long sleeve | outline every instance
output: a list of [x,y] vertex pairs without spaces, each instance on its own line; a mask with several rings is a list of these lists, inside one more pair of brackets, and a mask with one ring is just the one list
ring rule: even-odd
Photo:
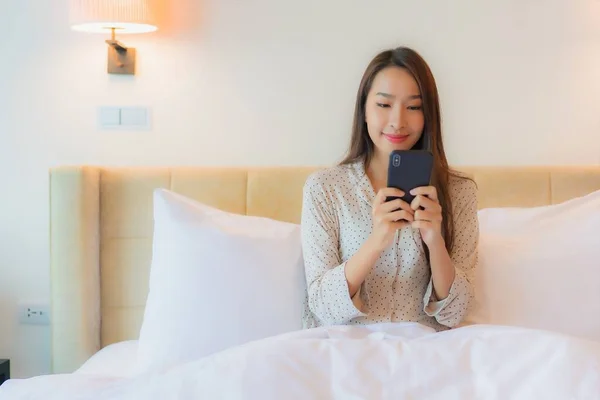
[[316,176],[310,176],[304,186],[301,224],[303,253],[308,294],[308,306],[312,314],[323,324],[329,325],[344,324],[350,322],[353,318],[365,315],[360,309],[362,305],[360,291],[351,299],[345,275],[345,262],[342,262],[339,252],[339,227],[336,221],[334,210]]
[[455,278],[448,295],[445,299],[441,300],[436,299],[433,293],[433,282],[430,278],[423,300],[425,313],[430,316],[435,317],[440,324],[450,327],[454,327],[460,324],[468,313],[473,302],[474,297],[473,278],[478,259],[478,245],[479,231],[477,211],[477,194],[475,185],[471,180],[461,179],[454,189],[454,199],[456,212],[454,216],[454,245],[450,255],[455,271]]

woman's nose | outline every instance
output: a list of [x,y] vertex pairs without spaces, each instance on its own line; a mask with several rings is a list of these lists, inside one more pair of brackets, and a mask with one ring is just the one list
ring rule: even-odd
[[399,130],[403,125],[404,117],[404,115],[402,108],[394,110],[390,113],[390,118],[389,123],[395,130]]

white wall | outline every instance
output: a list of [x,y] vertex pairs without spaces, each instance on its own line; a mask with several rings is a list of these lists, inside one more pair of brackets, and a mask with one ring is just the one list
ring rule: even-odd
[[[235,1],[231,0],[170,0],[175,9],[166,30],[146,37],[120,38],[127,44],[138,47],[139,73],[135,78],[110,76],[105,73],[106,49],[103,36],[90,36],[68,30],[68,0],[1,0],[0,11],[0,172],[4,189],[0,202],[0,358],[11,357],[14,376],[25,377],[49,371],[49,327],[17,325],[16,306],[19,301],[48,300],[48,167],[60,164],[160,165],[207,164],[323,164],[336,162],[346,148],[356,87],[369,58],[383,48],[405,44],[416,47],[430,63],[440,85],[448,156],[454,165],[600,164],[600,2],[577,0],[506,0],[493,2],[444,0],[423,2],[392,0],[380,1],[316,0],[296,2],[276,0]],[[152,132],[103,132],[96,129],[96,108],[101,105],[148,105],[154,116]],[[267,143],[277,151],[264,151]]]

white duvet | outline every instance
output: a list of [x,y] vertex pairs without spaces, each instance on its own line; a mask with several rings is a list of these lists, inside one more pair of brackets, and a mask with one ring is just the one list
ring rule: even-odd
[[0,387],[0,399],[103,399],[255,399],[259,400],[276,399],[445,399],[527,399],[600,399],[600,343],[541,331],[495,326],[471,326],[439,333],[416,324],[400,323],[365,326],[344,326],[306,330],[257,341],[223,351],[208,357],[183,364],[163,372],[124,378],[115,378],[82,374],[54,375],[9,381]]

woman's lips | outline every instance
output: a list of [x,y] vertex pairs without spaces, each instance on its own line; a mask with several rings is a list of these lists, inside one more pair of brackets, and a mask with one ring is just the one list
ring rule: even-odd
[[383,136],[389,141],[393,143],[399,143],[403,142],[407,139],[409,135],[399,135],[385,134],[384,132]]

